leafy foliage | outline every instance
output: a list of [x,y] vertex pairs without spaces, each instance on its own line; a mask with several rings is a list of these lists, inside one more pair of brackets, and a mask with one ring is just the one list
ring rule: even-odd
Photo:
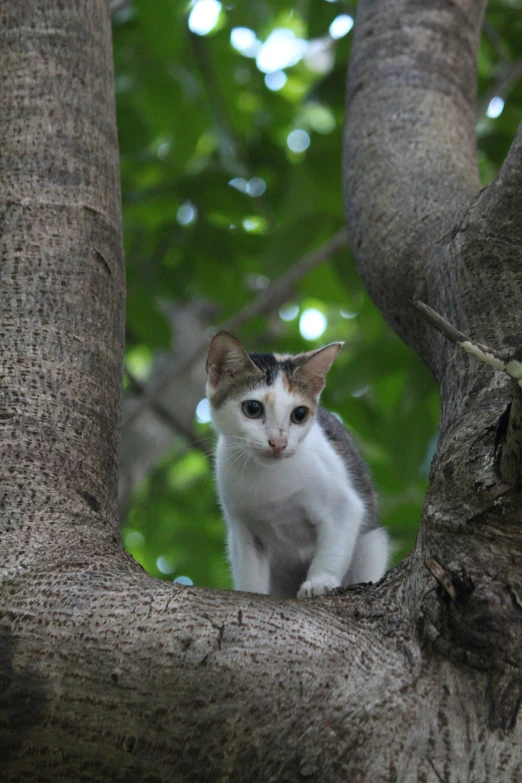
[[[113,15],[126,255],[128,264],[128,366],[145,376],[157,351],[169,350],[174,338],[162,303],[206,299],[219,307],[219,323],[230,317],[312,250],[319,247],[343,226],[341,175],[344,86],[351,33],[333,39],[328,30],[338,16],[355,15],[354,3],[253,0],[222,5],[215,26],[205,36],[189,31],[188,17],[194,7],[166,0],[135,0]],[[323,404],[340,414],[354,432],[371,467],[381,500],[382,516],[394,541],[396,563],[412,548],[437,433],[438,397],[434,382],[415,355],[391,332],[364,290],[346,247],[299,280],[284,321],[277,308],[266,318],[252,318],[237,333],[250,350],[298,351],[341,338],[347,343],[330,373]],[[135,490],[123,527],[125,544],[152,574],[170,579],[186,573],[198,585],[229,587],[223,547],[224,529],[216,503],[210,460],[189,442],[167,455]],[[485,184],[495,176],[522,115],[521,66],[522,17],[517,0],[497,0],[490,4],[480,50],[478,79],[481,110],[477,125],[480,173]],[[241,53],[231,45],[231,32],[239,27],[252,31],[255,50],[276,30],[286,30],[301,49],[293,64],[263,74],[253,56]],[[327,325],[320,339],[305,340],[300,332],[300,314],[311,308],[324,314]],[[497,119],[484,114],[495,94],[507,101]],[[195,433],[211,438],[209,425],[193,423]]]

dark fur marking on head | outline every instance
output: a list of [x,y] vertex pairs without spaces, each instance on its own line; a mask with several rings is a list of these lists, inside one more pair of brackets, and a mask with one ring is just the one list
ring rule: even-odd
[[263,385],[272,386],[279,375],[282,375],[286,386],[291,393],[301,394],[312,400],[317,399],[313,393],[312,386],[295,377],[294,372],[310,357],[306,354],[302,354],[292,357],[279,358],[273,354],[263,353],[248,353],[249,357],[257,368],[261,371],[262,375],[252,374],[247,368],[231,378],[230,381],[217,390],[212,397],[211,404],[216,408],[221,407],[230,396],[238,397],[248,391],[253,390]]
[[264,374],[264,378],[266,385],[272,385],[278,376],[282,375],[286,388],[292,393],[300,393],[315,400],[311,385],[298,380],[294,374],[297,369],[304,364],[309,357],[309,354],[302,354],[292,357],[287,357],[281,358],[273,354],[266,354],[250,353],[249,356],[254,363]]
[[264,374],[264,380],[267,385],[272,385],[279,374],[284,373],[290,376],[298,365],[291,359],[279,360],[274,354],[254,353],[250,353],[249,356],[254,363]]

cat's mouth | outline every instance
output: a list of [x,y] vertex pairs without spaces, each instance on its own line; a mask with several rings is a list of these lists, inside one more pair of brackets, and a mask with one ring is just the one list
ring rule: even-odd
[[288,458],[292,456],[293,452],[289,452],[285,450],[281,452],[277,453],[271,450],[263,450],[260,455],[264,461],[271,462],[275,462],[283,460]]

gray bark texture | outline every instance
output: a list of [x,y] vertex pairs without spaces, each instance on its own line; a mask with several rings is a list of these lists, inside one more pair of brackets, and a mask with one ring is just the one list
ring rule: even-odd
[[411,308],[409,299],[420,299],[473,339],[517,358],[521,331],[522,136],[520,132],[496,181],[481,192],[476,169],[473,130],[475,111],[475,57],[483,6],[476,0],[364,0],[359,7],[349,76],[345,168],[348,230],[359,267],[373,297],[397,332],[418,351],[442,385],[441,435],[417,544],[412,555],[374,587],[362,586],[306,602],[174,586],[150,579],[121,549],[117,511],[117,457],[123,334],[123,272],[109,18],[107,0],[0,1],[0,112],[1,337],[0,392],[0,780],[5,781],[114,781],[255,783],[421,781],[521,781],[522,739],[518,710],[522,692],[521,490],[499,477],[498,462],[510,416],[511,381],[446,340]]

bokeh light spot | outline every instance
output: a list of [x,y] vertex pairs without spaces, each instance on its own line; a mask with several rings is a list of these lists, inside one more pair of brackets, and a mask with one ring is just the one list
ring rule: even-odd
[[353,18],[347,14],[341,14],[333,20],[329,28],[329,33],[332,38],[337,39],[344,37],[352,29],[354,22]]
[[196,408],[195,416],[197,421],[202,424],[209,423],[211,420],[210,404],[207,398],[203,398],[198,404]]
[[486,114],[489,118],[495,118],[499,117],[502,112],[504,108],[504,100],[499,96],[495,96],[490,102],[487,109]]
[[284,87],[287,82],[287,77],[284,71],[278,70],[273,72],[265,74],[265,83],[268,88],[272,91],[278,91]]
[[216,25],[222,8],[221,3],[216,0],[197,0],[193,6],[188,19],[188,25],[191,32],[203,36],[211,32]]
[[174,564],[171,560],[164,556],[159,556],[156,561],[156,565],[159,571],[164,574],[171,574],[175,572],[176,568]]
[[197,217],[197,210],[195,206],[190,201],[186,201],[178,209],[176,217],[179,224],[185,226],[194,223]]
[[315,308],[307,308],[301,315],[299,322],[299,330],[302,337],[307,340],[314,340],[319,338],[324,332],[327,326],[327,320],[323,313]]
[[310,146],[310,136],[305,130],[299,129],[295,129],[288,134],[287,140],[287,144],[290,150],[297,153],[303,152]]

